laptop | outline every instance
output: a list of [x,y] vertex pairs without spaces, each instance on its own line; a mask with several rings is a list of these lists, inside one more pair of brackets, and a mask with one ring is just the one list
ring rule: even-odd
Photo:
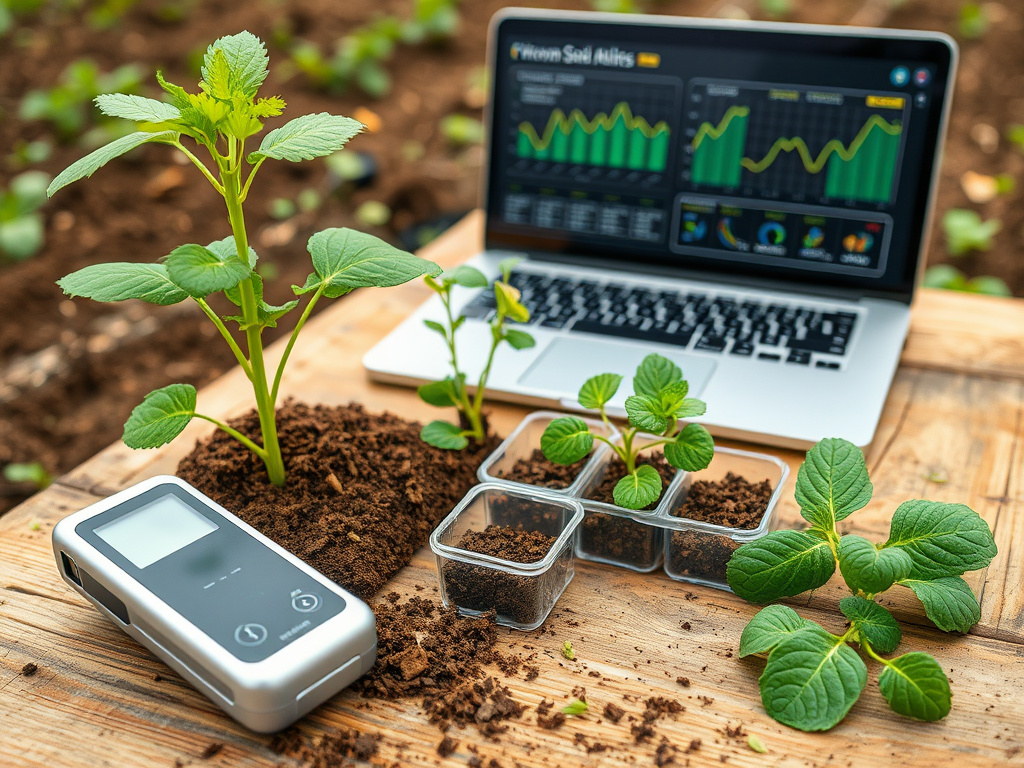
[[[862,447],[871,444],[908,330],[911,302],[923,264],[957,57],[954,41],[940,33],[789,24],[509,9],[495,17],[490,32],[489,145],[484,186],[486,221],[485,250],[467,262],[495,278],[502,258],[522,257],[511,278],[532,314],[526,327],[538,344],[523,352],[501,345],[488,384],[489,398],[578,411],[577,390],[588,377],[611,370],[627,377],[609,411],[621,417],[637,363],[653,351],[675,361],[708,411],[700,420],[714,435],[802,449],[825,437],[843,437]],[[373,380],[410,385],[449,375],[447,350],[423,320],[444,320],[442,304],[434,297],[363,357]],[[469,318],[458,332],[458,356],[472,384],[484,366],[495,303],[493,289],[455,289],[454,306]]]

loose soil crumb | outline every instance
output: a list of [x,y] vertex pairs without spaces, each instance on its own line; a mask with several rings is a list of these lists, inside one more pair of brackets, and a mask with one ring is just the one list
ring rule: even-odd
[[216,742],[208,745],[200,756],[201,759],[206,760],[210,759],[220,753],[224,747],[223,743]]
[[313,768],[338,768],[349,765],[348,759],[353,758],[363,761],[369,761],[378,751],[378,744],[382,737],[378,734],[362,733],[355,729],[342,727],[308,741],[304,738],[296,727],[273,737],[269,747],[277,754],[290,756]]
[[438,755],[443,758],[447,758],[457,750],[459,742],[449,735],[445,735],[441,742],[438,745],[436,749]]
[[[419,439],[420,424],[386,413],[372,415],[356,404],[338,407],[312,406],[288,401],[277,411],[281,446],[288,473],[288,485],[282,489],[271,485],[261,462],[249,450],[219,430],[179,463],[178,475],[330,578],[361,597],[369,597],[410,560],[415,550],[425,543],[431,531],[476,481],[475,468],[497,441],[493,436],[485,446],[472,445],[464,451],[446,451],[428,446]],[[229,423],[241,432],[258,440],[258,414],[252,412]],[[340,493],[330,479],[332,473],[341,486]]]
[[543,699],[537,708],[537,724],[542,728],[552,730],[559,728],[566,722],[566,716],[564,713],[559,711],[551,714],[551,710],[554,706],[554,702],[549,702]]
[[603,711],[604,717],[613,723],[618,723],[625,714],[625,710],[622,708],[612,703],[607,703],[605,706]]
[[[588,494],[586,498],[614,505],[613,491],[616,484],[627,474],[625,464],[617,459],[610,462],[606,470],[604,478],[601,483]],[[638,458],[637,465],[649,464],[658,471],[662,479],[662,495],[668,487],[678,470],[670,465],[660,453],[645,455]],[[661,500],[661,495],[659,499],[644,509],[654,509]]]
[[[684,505],[671,513],[675,516],[738,529],[755,529],[765,513],[773,489],[768,479],[754,484],[729,472],[722,481],[695,481],[691,486]],[[668,560],[672,573],[725,582],[726,566],[732,554],[741,544],[726,536],[694,531],[675,531],[670,534]]]
[[508,730],[508,726],[501,723],[505,720],[520,717],[527,708],[511,698],[511,691],[497,682],[492,676],[483,681],[468,683],[454,690],[435,697],[429,696],[424,699],[424,708],[431,723],[438,725],[443,732],[454,722],[461,725],[474,723],[484,735],[492,738]]
[[503,479],[533,486],[555,489],[565,489],[571,485],[589,460],[589,456],[571,465],[560,465],[548,460],[540,449],[535,449],[528,458],[519,459],[505,472],[500,472],[497,476]]
[[663,737],[661,742],[657,748],[655,755],[655,765],[660,767],[674,763],[678,751],[676,747],[670,743],[667,739]]
[[676,683],[685,688],[689,688],[691,686],[691,682],[689,678],[685,677],[676,677]]
[[686,752],[695,752],[700,750],[703,742],[699,739],[693,739],[688,746]]
[[38,671],[38,667],[34,662],[29,662],[22,667],[21,674],[26,677],[34,676]]
[[655,736],[654,723],[663,716],[669,714],[676,714],[685,711],[685,707],[677,700],[658,696],[648,698],[645,703],[645,709],[640,722],[636,722],[631,725],[631,731],[637,743],[649,740]]

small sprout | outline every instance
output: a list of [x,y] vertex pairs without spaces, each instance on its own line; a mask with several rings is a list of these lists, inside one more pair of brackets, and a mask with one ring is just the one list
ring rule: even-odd
[[484,129],[481,121],[468,116],[456,113],[445,116],[440,122],[441,133],[450,144],[456,147],[479,144],[484,141]]
[[405,43],[436,43],[452,38],[457,34],[460,24],[458,9],[458,0],[413,0],[413,17],[403,27],[402,38]]
[[31,484],[38,490],[43,490],[51,484],[53,478],[40,462],[32,462],[30,463],[11,463],[6,465],[3,470],[3,476],[8,482],[19,484]]
[[976,39],[981,37],[988,31],[990,24],[989,13],[984,4],[973,2],[966,2],[961,6],[958,26],[960,34],[966,39]]
[[367,200],[358,207],[355,214],[358,220],[364,225],[374,227],[383,227],[390,221],[392,213],[390,208],[382,202],[374,200]]
[[993,238],[1003,225],[999,219],[991,219],[983,221],[977,212],[969,209],[949,209],[942,218],[942,225],[946,238],[947,250],[952,257],[961,256],[973,251],[987,251],[991,249]]
[[562,708],[561,712],[569,716],[581,716],[587,713],[588,709],[588,703],[579,699],[575,699]]
[[923,281],[925,287],[949,290],[993,296],[1006,297],[1012,296],[1011,290],[1003,280],[994,276],[980,276],[968,279],[961,271],[950,265],[935,265],[926,270]]
[[576,660],[576,655],[575,651],[571,642],[567,640],[563,644],[561,651],[562,656],[568,660]]
[[270,201],[268,208],[268,213],[270,217],[278,220],[284,220],[290,218],[296,214],[296,205],[292,200],[285,198],[275,198]]
[[767,748],[759,738],[755,735],[752,734],[748,736],[747,743],[750,749],[759,754],[764,754],[768,752]]
[[30,530],[36,532],[40,531],[42,527],[38,520],[33,520],[30,526]]

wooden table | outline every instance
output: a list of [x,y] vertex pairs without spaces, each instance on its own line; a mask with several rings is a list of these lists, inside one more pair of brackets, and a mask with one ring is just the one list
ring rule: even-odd
[[[939,724],[919,724],[893,715],[877,691],[877,669],[872,663],[869,686],[844,722],[828,734],[804,734],[776,724],[762,711],[756,682],[763,662],[736,658],[740,631],[756,609],[727,592],[675,583],[660,573],[644,575],[582,562],[542,635],[501,630],[501,646],[521,650],[524,642],[540,651],[541,676],[536,681],[506,680],[517,699],[533,707],[544,697],[561,702],[580,684],[598,710],[609,700],[639,714],[644,705],[622,695],[678,697],[687,711],[659,722],[658,733],[682,748],[700,738],[701,750],[678,758],[678,764],[830,766],[987,766],[1024,764],[1024,302],[922,290],[906,349],[868,461],[876,491],[872,504],[849,521],[851,531],[884,540],[891,513],[902,500],[918,497],[968,503],[992,525],[1000,552],[988,570],[967,576],[981,598],[982,620],[966,638],[935,631],[913,600],[902,597],[889,605],[905,624],[901,649],[933,652],[952,681],[953,712]],[[242,729],[106,620],[58,578],[50,549],[50,531],[59,518],[154,473],[169,473],[209,425],[199,422],[164,450],[134,452],[115,444],[0,520],[0,766],[174,766],[176,761],[221,766],[291,765],[268,748],[269,739]],[[353,401],[426,421],[438,414],[405,389],[369,383],[360,364],[361,355],[428,295],[417,282],[396,289],[359,292],[318,315],[305,331],[284,381],[283,393],[309,402],[338,403]],[[487,741],[473,728],[454,734],[461,744],[446,764],[466,764],[471,743],[486,760],[494,756],[502,766],[653,765],[656,744],[635,745],[626,724],[599,726],[597,717],[575,720],[555,732],[536,728],[532,709],[498,741]],[[427,723],[416,701],[365,701],[345,692],[302,721],[306,733],[342,725],[383,735],[376,764],[436,765],[440,731]],[[251,407],[251,393],[239,369],[200,392],[200,410],[220,417],[240,415]],[[482,217],[474,213],[423,253],[447,267],[470,255],[480,245]],[[834,631],[844,626],[836,604],[844,589],[835,580],[796,607]],[[436,586],[434,559],[425,547],[388,587],[409,594],[415,585]],[[522,408],[495,405],[492,424],[507,434],[525,412]],[[724,730],[740,724],[769,748],[762,756]],[[577,731],[614,747],[591,757],[574,740]],[[799,523],[791,482],[784,495],[784,525]],[[579,660],[569,663],[558,654],[563,640],[573,641]],[[768,449],[798,467],[800,454]],[[224,749],[205,761],[200,755],[214,742]],[[40,667],[32,677],[21,673],[29,661]],[[944,484],[927,480],[935,472],[949,477]],[[693,681],[689,689],[674,682],[680,675]]]

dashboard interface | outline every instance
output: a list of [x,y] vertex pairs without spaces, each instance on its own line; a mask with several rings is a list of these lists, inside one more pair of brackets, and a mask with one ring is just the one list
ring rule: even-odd
[[781,32],[507,18],[497,30],[487,246],[567,253],[712,271],[911,293],[952,54],[944,41],[814,35]]

